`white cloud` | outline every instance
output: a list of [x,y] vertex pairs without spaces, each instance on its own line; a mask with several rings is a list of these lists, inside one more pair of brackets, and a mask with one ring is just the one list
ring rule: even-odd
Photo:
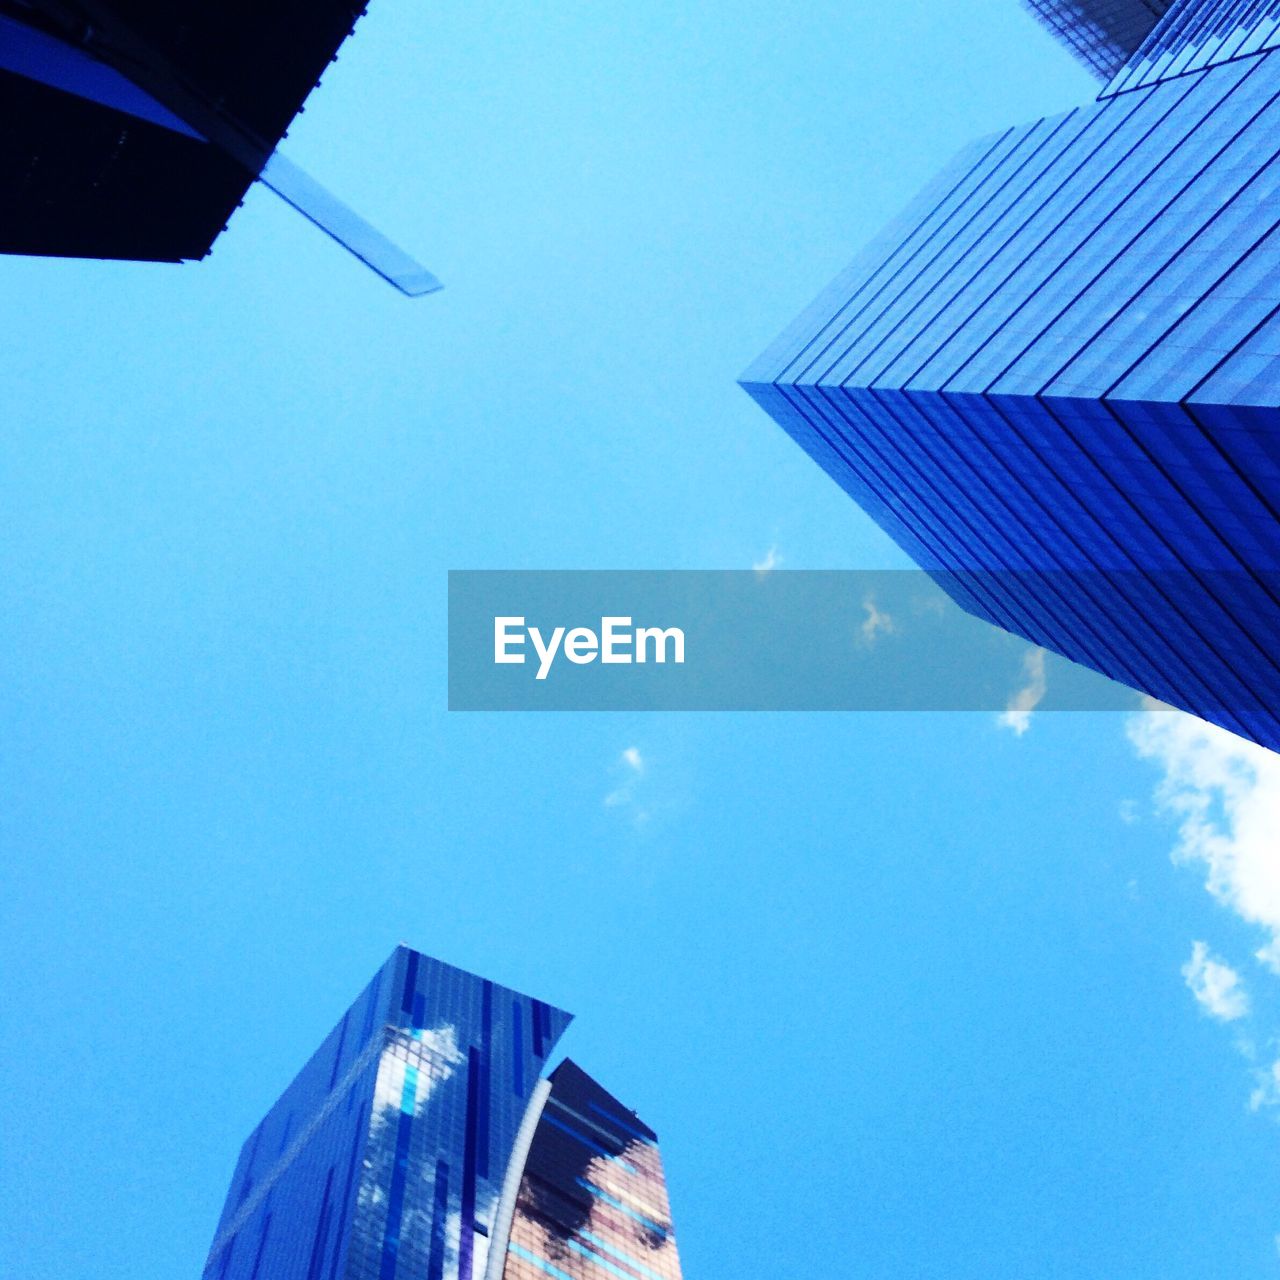
[[1229,965],[1211,954],[1206,943],[1197,940],[1193,945],[1192,955],[1181,971],[1188,988],[1205,1011],[1219,1021],[1230,1022],[1245,1017],[1249,1011],[1249,1000],[1238,973]]
[[1174,861],[1204,865],[1207,889],[1217,900],[1268,935],[1256,958],[1280,974],[1280,757],[1225,730],[1148,700],[1143,711],[1129,721],[1128,735],[1140,756],[1156,761],[1164,772],[1156,791],[1157,807],[1178,822],[1178,842],[1174,851]]
[[763,576],[779,566],[782,562],[782,557],[779,553],[776,545],[770,547],[764,557],[751,566],[758,575]]
[[869,646],[873,644],[879,634],[892,634],[896,629],[896,623],[891,615],[878,609],[873,596],[868,595],[863,602],[863,608],[866,616],[859,629],[862,642]]
[[630,808],[636,825],[642,825],[649,820],[649,810],[638,803],[637,791],[646,771],[646,760],[637,746],[629,746],[620,753],[613,772],[622,774],[622,781],[605,796],[603,803],[606,808]]
[[1023,736],[1030,727],[1032,714],[1044,697],[1047,690],[1045,663],[1046,654],[1042,648],[1036,648],[1027,654],[1023,661],[1023,671],[1027,682],[1013,693],[1004,712],[998,717],[998,724],[1013,731],[1019,737]]
[[950,602],[939,587],[930,595],[914,599],[912,603],[914,612],[919,615],[942,617],[947,613]]
[[[1255,1112],[1263,1109],[1280,1105],[1280,1059],[1271,1064],[1269,1068],[1255,1072],[1256,1085],[1250,1096],[1249,1103],[1250,1110]],[[1277,1237],[1277,1243],[1280,1248],[1280,1237]]]
[[[416,1075],[411,1095],[414,1115],[420,1115],[434,1091],[454,1074],[454,1069],[467,1060],[459,1046],[456,1027],[443,1022],[437,1028],[402,1032],[418,1044],[420,1052],[430,1065],[430,1070],[421,1071]],[[375,1086],[375,1104],[385,1112],[395,1112],[404,1107],[406,1099],[406,1074],[407,1060],[385,1049],[379,1063]]]
[[1251,1063],[1256,1062],[1258,1057],[1257,1045],[1253,1037],[1245,1032],[1239,1032],[1234,1039],[1234,1047],[1241,1057]]

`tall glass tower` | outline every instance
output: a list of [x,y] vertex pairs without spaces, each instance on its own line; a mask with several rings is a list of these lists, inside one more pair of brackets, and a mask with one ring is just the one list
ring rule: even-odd
[[1273,748],[1280,749],[1280,143],[1280,18],[1270,0],[1178,0],[1090,105],[983,139],[962,151],[906,211],[746,372],[744,387],[964,608],[1031,641]]
[[399,946],[242,1147],[204,1272],[204,1280],[502,1280],[504,1275],[566,1275],[594,1280],[616,1275],[622,1252],[663,1280],[679,1277],[661,1170],[652,1133],[569,1062],[546,1081],[541,1072],[571,1016],[545,1003]]

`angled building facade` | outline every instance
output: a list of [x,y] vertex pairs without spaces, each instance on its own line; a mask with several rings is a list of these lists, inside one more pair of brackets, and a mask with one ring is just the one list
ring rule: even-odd
[[963,607],[1009,631],[1267,746],[1280,750],[1280,145],[1280,57],[1276,22],[1264,0],[1180,0],[1092,104],[984,139],[965,149],[910,207],[743,375],[746,389]]
[[[244,1143],[203,1273],[204,1280],[498,1280],[525,1264],[521,1249],[555,1268],[555,1248],[535,1236],[556,1186],[613,1252],[600,1246],[596,1272],[560,1268],[565,1274],[616,1278],[618,1243],[642,1219],[666,1233],[648,1253],[656,1258],[675,1257],[656,1149],[616,1164],[599,1153],[652,1143],[651,1133],[570,1063],[545,1080],[542,1070],[571,1017],[557,1008],[400,946]],[[587,1146],[564,1156],[565,1128],[576,1124]],[[575,1102],[586,1109],[580,1122],[563,1111]],[[679,1273],[661,1269],[661,1280]]]
[[1050,33],[1095,76],[1104,81],[1113,77],[1137,50],[1169,7],[1170,0],[1023,0],[1023,4]]

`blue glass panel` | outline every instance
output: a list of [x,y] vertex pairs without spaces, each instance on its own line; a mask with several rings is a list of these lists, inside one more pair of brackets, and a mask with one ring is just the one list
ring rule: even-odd
[[[422,1280],[477,1280],[484,1272],[503,1175],[534,1084],[570,1015],[402,947],[390,959],[246,1142],[204,1273],[207,1280]],[[516,1029],[527,1019],[540,1025],[543,1052],[526,1056]],[[505,1082],[520,1078],[522,1089],[507,1088]]]
[[1280,10],[1272,0],[1178,0],[1095,104],[976,143],[749,368],[743,385],[797,442],[970,612],[1172,704],[1280,750]]

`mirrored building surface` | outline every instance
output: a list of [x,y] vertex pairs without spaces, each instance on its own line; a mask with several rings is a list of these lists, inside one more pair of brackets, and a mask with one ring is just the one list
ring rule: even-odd
[[653,1134],[637,1118],[569,1062],[545,1079],[543,1069],[571,1016],[553,1006],[400,946],[243,1145],[203,1274],[205,1280],[495,1280],[529,1273],[678,1280],[666,1192]]
[[555,1070],[521,1179],[502,1277],[512,1280],[609,1280],[620,1276],[636,1280],[680,1280],[681,1275],[664,1175],[655,1133],[570,1060]]
[[970,145],[743,376],[746,389],[965,609],[1033,642],[1270,747],[1280,749],[1280,146],[1280,56],[1270,46],[1276,23],[1263,0],[1181,0],[1093,104],[1009,130]]
[[571,1016],[542,1002],[401,947],[395,952],[244,1144],[204,1272],[205,1280],[475,1280],[484,1274],[502,1183],[517,1133],[546,1061]]

